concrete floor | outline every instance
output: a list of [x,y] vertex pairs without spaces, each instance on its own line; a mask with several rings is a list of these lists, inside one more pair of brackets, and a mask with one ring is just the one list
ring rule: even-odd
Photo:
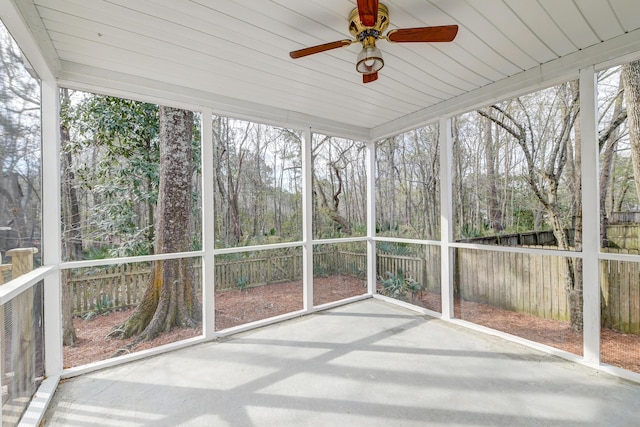
[[369,299],[332,310],[237,335],[220,342],[208,343],[74,378],[61,384],[45,417],[47,426],[343,426],[619,426],[640,426],[640,385],[623,381],[597,371],[496,338],[413,313],[378,300]]

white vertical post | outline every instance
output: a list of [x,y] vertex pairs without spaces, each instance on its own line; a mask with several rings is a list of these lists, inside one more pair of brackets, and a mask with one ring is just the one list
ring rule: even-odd
[[203,108],[201,121],[202,127],[201,137],[202,177],[202,213],[201,217],[202,223],[202,238],[204,254],[202,260],[202,268],[203,332],[205,338],[210,339],[214,337],[215,331],[215,280],[214,257],[215,244],[214,201],[214,155],[212,121],[213,113],[211,109]]
[[445,319],[450,319],[454,317],[453,303],[453,253],[450,244],[453,240],[453,216],[451,167],[452,153],[451,119],[447,117],[442,117],[439,122],[440,168],[440,211],[441,217],[440,226],[441,234],[440,238],[441,244],[441,275],[442,317]]
[[[42,222],[43,265],[58,265],[61,261],[61,225],[60,218],[61,206],[60,183],[60,155],[61,157],[58,120],[59,112],[59,91],[55,81],[52,76],[51,79],[43,79],[41,84],[42,90],[41,110],[42,116]],[[44,332],[45,356],[45,372],[48,377],[60,374],[63,368],[61,279],[60,272],[45,277],[44,290]]]
[[375,166],[376,150],[376,144],[374,140],[367,143],[366,158],[367,194],[367,276],[368,294],[373,295],[376,291],[376,243],[374,239],[376,234],[376,202],[375,179],[376,170]]
[[599,200],[599,152],[597,132],[597,95],[596,76],[593,66],[579,70],[580,110],[581,148],[582,210],[582,249],[583,271],[583,322],[584,358],[587,363],[597,366],[600,362],[600,289],[599,276],[600,224],[599,217],[600,213]]
[[[13,1],[0,1],[0,16],[41,80],[41,130],[42,214],[42,258],[44,266],[58,266],[61,259],[60,184],[60,149],[58,120],[59,102],[57,83],[53,71],[58,67],[56,53],[42,51],[31,29],[24,20]],[[55,379],[62,372],[63,364],[62,337],[62,318],[61,283],[59,270],[55,269],[44,278],[44,358],[45,376]],[[32,406],[40,403],[36,395],[32,402]],[[2,409],[0,404],[0,426],[2,426]]]
[[302,143],[302,214],[303,219],[302,223],[303,255],[303,310],[308,311],[313,308],[313,237],[312,214],[312,169],[313,165],[312,152],[312,133],[310,128],[306,128]]

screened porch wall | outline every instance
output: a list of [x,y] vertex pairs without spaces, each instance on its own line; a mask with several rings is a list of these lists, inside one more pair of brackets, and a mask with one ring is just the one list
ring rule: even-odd
[[[594,277],[600,277],[601,271],[626,269],[632,271],[632,267],[602,267],[600,261],[616,261],[624,263],[635,263],[638,259],[631,254],[605,254],[598,250],[599,245],[592,244],[585,247],[582,252],[567,254],[545,254],[544,250],[539,254],[553,256],[569,256],[584,260],[589,272],[585,274],[591,279],[585,290],[585,326],[584,333],[586,350],[583,357],[584,362],[593,366],[600,366],[600,334],[601,288]],[[57,269],[63,264],[59,246],[61,240],[58,219],[61,205],[58,192],[59,186],[59,166],[51,163],[44,166],[43,201],[43,241],[44,265]],[[60,153],[57,137],[58,121],[57,80],[38,57],[39,53],[31,41],[27,49],[28,55],[35,56],[35,65],[44,81],[42,113],[44,136],[43,158],[49,159],[58,157]],[[60,375],[63,366],[60,346],[59,303],[60,279],[53,274],[44,290],[45,307],[49,310],[45,317],[45,341],[48,345],[45,362],[47,375]],[[448,314],[453,303],[455,269],[451,268],[455,248],[477,250],[473,245],[456,242],[446,235],[453,230],[452,220],[453,212],[443,207],[441,238],[441,271],[448,274],[442,274],[443,318],[455,317]],[[204,257],[204,266],[214,267],[211,262],[216,254],[212,240],[214,226],[205,223],[213,216],[212,202],[214,198],[210,186],[204,185],[203,190],[203,202],[207,215],[203,213],[203,250],[193,255]],[[588,155],[582,165],[582,177],[597,177],[598,163],[592,159],[597,151],[593,145],[597,139],[595,114],[584,116],[583,124],[587,124],[592,130],[582,137],[591,142],[591,146],[584,150]],[[599,240],[596,213],[600,209],[594,197],[584,197],[583,219],[587,225],[582,231],[587,240],[595,241]],[[580,70],[580,84],[587,87],[594,84],[595,67],[590,66]],[[441,195],[441,204],[446,206],[451,204],[452,195],[450,186],[446,186]],[[213,295],[215,279],[203,280],[203,295]],[[364,237],[368,244],[378,241],[374,227],[368,226]],[[431,114],[428,119],[440,119],[440,123],[446,123],[451,126],[452,115]],[[592,181],[582,186],[584,195],[596,187]],[[449,159],[441,159],[441,170],[450,171]],[[303,215],[303,222],[311,223],[312,213],[308,209]],[[301,245],[313,245],[313,237],[302,237]],[[204,162],[206,176],[212,177],[211,163]],[[203,135],[211,135],[211,126],[204,124]],[[595,104],[595,95],[586,93],[588,103]],[[371,135],[383,135],[385,129],[378,129]],[[369,268],[374,258],[370,252],[367,259]],[[571,74],[573,78],[579,70],[574,69],[563,74]],[[628,306],[633,307],[638,298],[632,297]],[[303,269],[313,271],[313,261]],[[368,208],[375,207],[375,201],[368,201]],[[166,94],[160,101],[171,99],[171,94]],[[209,332],[207,338],[215,338],[215,333]],[[72,264],[62,266],[67,269],[74,268]],[[309,282],[303,272],[303,283]],[[189,105],[194,109],[202,109],[197,105]],[[536,80],[535,89],[542,85]],[[299,127],[298,132],[308,131]],[[113,91],[122,94],[122,89]],[[184,98],[179,103],[185,105]],[[595,275],[593,269],[598,269]]]

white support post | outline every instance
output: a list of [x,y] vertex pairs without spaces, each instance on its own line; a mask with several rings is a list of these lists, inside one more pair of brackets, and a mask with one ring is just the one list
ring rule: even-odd
[[[0,1],[0,16],[31,65],[41,80],[41,132],[42,214],[42,260],[44,266],[58,266],[61,260],[60,184],[60,148],[58,118],[59,114],[59,99],[55,71],[59,64],[54,53],[43,52],[32,30],[23,18],[14,1]],[[23,423],[28,419],[35,417],[34,425],[38,424],[44,414],[48,400],[41,396],[48,394],[41,389],[55,386],[63,369],[61,280],[58,268],[53,268],[44,278],[44,317],[43,321],[44,337],[44,366],[46,379],[39,388],[40,395],[35,396],[23,418]],[[2,410],[0,406],[0,426],[2,426]]]
[[600,307],[599,258],[600,243],[599,170],[599,153],[597,129],[597,85],[596,74],[592,66],[579,71],[581,147],[582,239],[583,283],[583,324],[584,356],[585,362],[591,365],[600,365]]
[[375,166],[376,152],[376,141],[369,141],[367,144],[366,171],[367,181],[367,270],[367,282],[368,294],[373,295],[376,291],[376,243],[373,238],[376,236],[376,201],[375,178],[376,170]]
[[441,219],[440,223],[441,235],[441,275],[442,317],[445,319],[450,319],[454,317],[453,303],[453,253],[450,244],[453,240],[453,216],[451,167],[452,153],[451,119],[447,117],[442,117],[439,122],[440,168],[440,207]]
[[313,238],[312,215],[312,169],[313,165],[312,152],[312,133],[310,128],[305,130],[302,145],[302,214],[303,220],[302,224],[303,230],[303,296],[303,309],[308,312],[313,309]]
[[212,121],[213,113],[211,109],[203,108],[202,113],[201,151],[202,157],[202,213],[201,217],[203,234],[202,238],[204,254],[202,258],[202,275],[203,321],[203,334],[206,340],[215,336],[215,283],[214,254],[215,246],[214,199],[214,155]]
[[[42,135],[42,223],[43,265],[58,265],[61,261],[61,233],[60,210],[61,203],[60,186],[60,145],[58,119],[59,113],[59,92],[55,79],[42,79],[41,87]],[[61,281],[60,272],[46,276],[44,286],[44,330],[45,354],[45,372],[47,376],[59,375],[63,368],[62,329],[62,304]]]

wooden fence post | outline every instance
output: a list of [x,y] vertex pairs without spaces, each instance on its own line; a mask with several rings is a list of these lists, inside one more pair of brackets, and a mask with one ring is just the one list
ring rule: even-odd
[[4,279],[5,271],[11,271],[12,267],[11,264],[0,264],[0,285],[4,284]]
[[33,270],[33,255],[39,252],[37,248],[16,248],[7,251],[6,255],[12,258],[12,280],[20,276]]

